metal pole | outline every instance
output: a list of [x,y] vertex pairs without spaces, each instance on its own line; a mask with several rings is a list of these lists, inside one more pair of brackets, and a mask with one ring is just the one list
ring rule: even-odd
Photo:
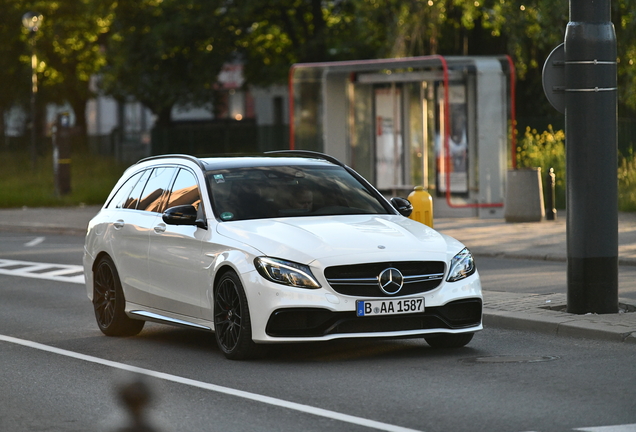
[[618,244],[617,139],[617,83],[616,72],[617,48],[615,32],[611,19],[610,0],[570,0],[570,21],[567,26],[565,37],[565,88],[567,188],[567,311],[575,314],[594,313],[618,313]]
[[32,73],[31,78],[31,93],[30,102],[31,120],[30,124],[31,128],[31,141],[30,145],[31,159],[32,170],[36,170],[37,154],[37,143],[36,99],[38,89],[37,72],[37,60],[35,44],[35,31],[31,31],[30,36],[30,40],[32,49],[31,66]]
[[35,171],[37,159],[37,144],[36,97],[38,88],[37,77],[37,68],[36,45],[35,33],[37,32],[42,22],[43,18],[41,14],[34,12],[27,12],[22,17],[22,24],[29,32],[30,41],[32,54],[31,59],[31,94],[30,105],[31,117],[30,121],[31,133],[31,146],[30,144],[32,169]]
[[549,168],[548,174],[546,175],[547,191],[546,203],[547,203],[546,215],[546,219],[551,221],[556,220],[557,212],[555,204],[556,199],[555,194],[556,176],[554,172],[554,168]]

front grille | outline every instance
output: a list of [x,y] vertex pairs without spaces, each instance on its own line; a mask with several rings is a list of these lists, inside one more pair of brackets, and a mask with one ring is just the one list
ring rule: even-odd
[[337,292],[341,294],[362,297],[389,297],[390,295],[383,292],[379,287],[378,278],[381,272],[389,268],[397,268],[404,277],[404,284],[401,290],[397,293],[401,296],[425,292],[435,289],[440,285],[443,279],[445,268],[445,263],[436,261],[407,261],[405,262],[388,262],[335,266],[326,268],[324,274],[331,287]]
[[355,312],[332,312],[325,309],[315,308],[299,308],[279,309],[271,315],[266,328],[266,333],[273,337],[319,337],[334,334],[376,333],[415,330],[456,329],[468,328],[477,326],[481,323],[482,311],[482,303],[480,299],[468,299],[451,302],[443,306],[426,308],[425,312],[412,314],[365,317],[357,317]]

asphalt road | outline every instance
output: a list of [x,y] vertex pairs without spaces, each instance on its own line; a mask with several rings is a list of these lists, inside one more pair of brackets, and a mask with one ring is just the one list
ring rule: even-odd
[[[161,431],[373,431],[563,431],[576,430],[603,431],[602,426],[621,425],[616,431],[636,431],[636,349],[635,345],[552,337],[547,335],[486,328],[466,348],[453,351],[433,350],[422,340],[341,341],[332,343],[277,346],[263,359],[246,362],[226,361],[210,334],[149,323],[137,338],[108,338],[98,331],[82,284],[0,274],[0,430],[23,431],[51,430],[60,431],[115,430],[127,420],[116,396],[116,387],[140,373],[155,394],[147,417]],[[0,258],[69,265],[80,264],[83,238],[0,233]],[[513,286],[517,289],[530,289],[531,282],[518,283],[521,274],[531,274],[547,290],[557,270],[543,262],[479,259],[478,264],[489,289]]]

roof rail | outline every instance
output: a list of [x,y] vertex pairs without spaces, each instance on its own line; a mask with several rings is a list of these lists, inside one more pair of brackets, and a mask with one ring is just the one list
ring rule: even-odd
[[163,154],[161,155],[155,155],[144,158],[138,161],[136,164],[157,159],[172,158],[180,158],[189,160],[195,163],[204,170],[205,168],[201,160],[195,156],[183,154]]
[[345,167],[345,164],[340,161],[336,158],[332,156],[320,152],[305,150],[277,150],[273,151],[268,151],[263,154],[278,154],[282,155],[286,154],[295,156],[299,156],[315,158],[323,159],[330,162],[342,167]]

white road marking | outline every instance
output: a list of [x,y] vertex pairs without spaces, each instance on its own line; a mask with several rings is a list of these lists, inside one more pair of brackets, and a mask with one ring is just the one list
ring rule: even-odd
[[83,284],[85,283],[83,267],[78,265],[72,265],[32,262],[26,261],[0,259],[0,274],[15,276],[50,280],[69,283]]
[[588,432],[636,432],[636,424],[626,424],[624,425],[604,426],[592,427],[588,427],[573,429],[577,431]]
[[37,237],[32,240],[24,244],[25,247],[33,247],[38,245],[43,242],[44,242],[45,238],[46,237]]
[[402,427],[319,408],[262,395],[194,380],[178,376],[129,365],[54,347],[23,339],[0,335],[0,341],[6,342],[68,357],[84,361],[134,373],[219,393],[246,399],[288,409],[370,428],[383,431],[394,432],[423,432],[418,430]]

